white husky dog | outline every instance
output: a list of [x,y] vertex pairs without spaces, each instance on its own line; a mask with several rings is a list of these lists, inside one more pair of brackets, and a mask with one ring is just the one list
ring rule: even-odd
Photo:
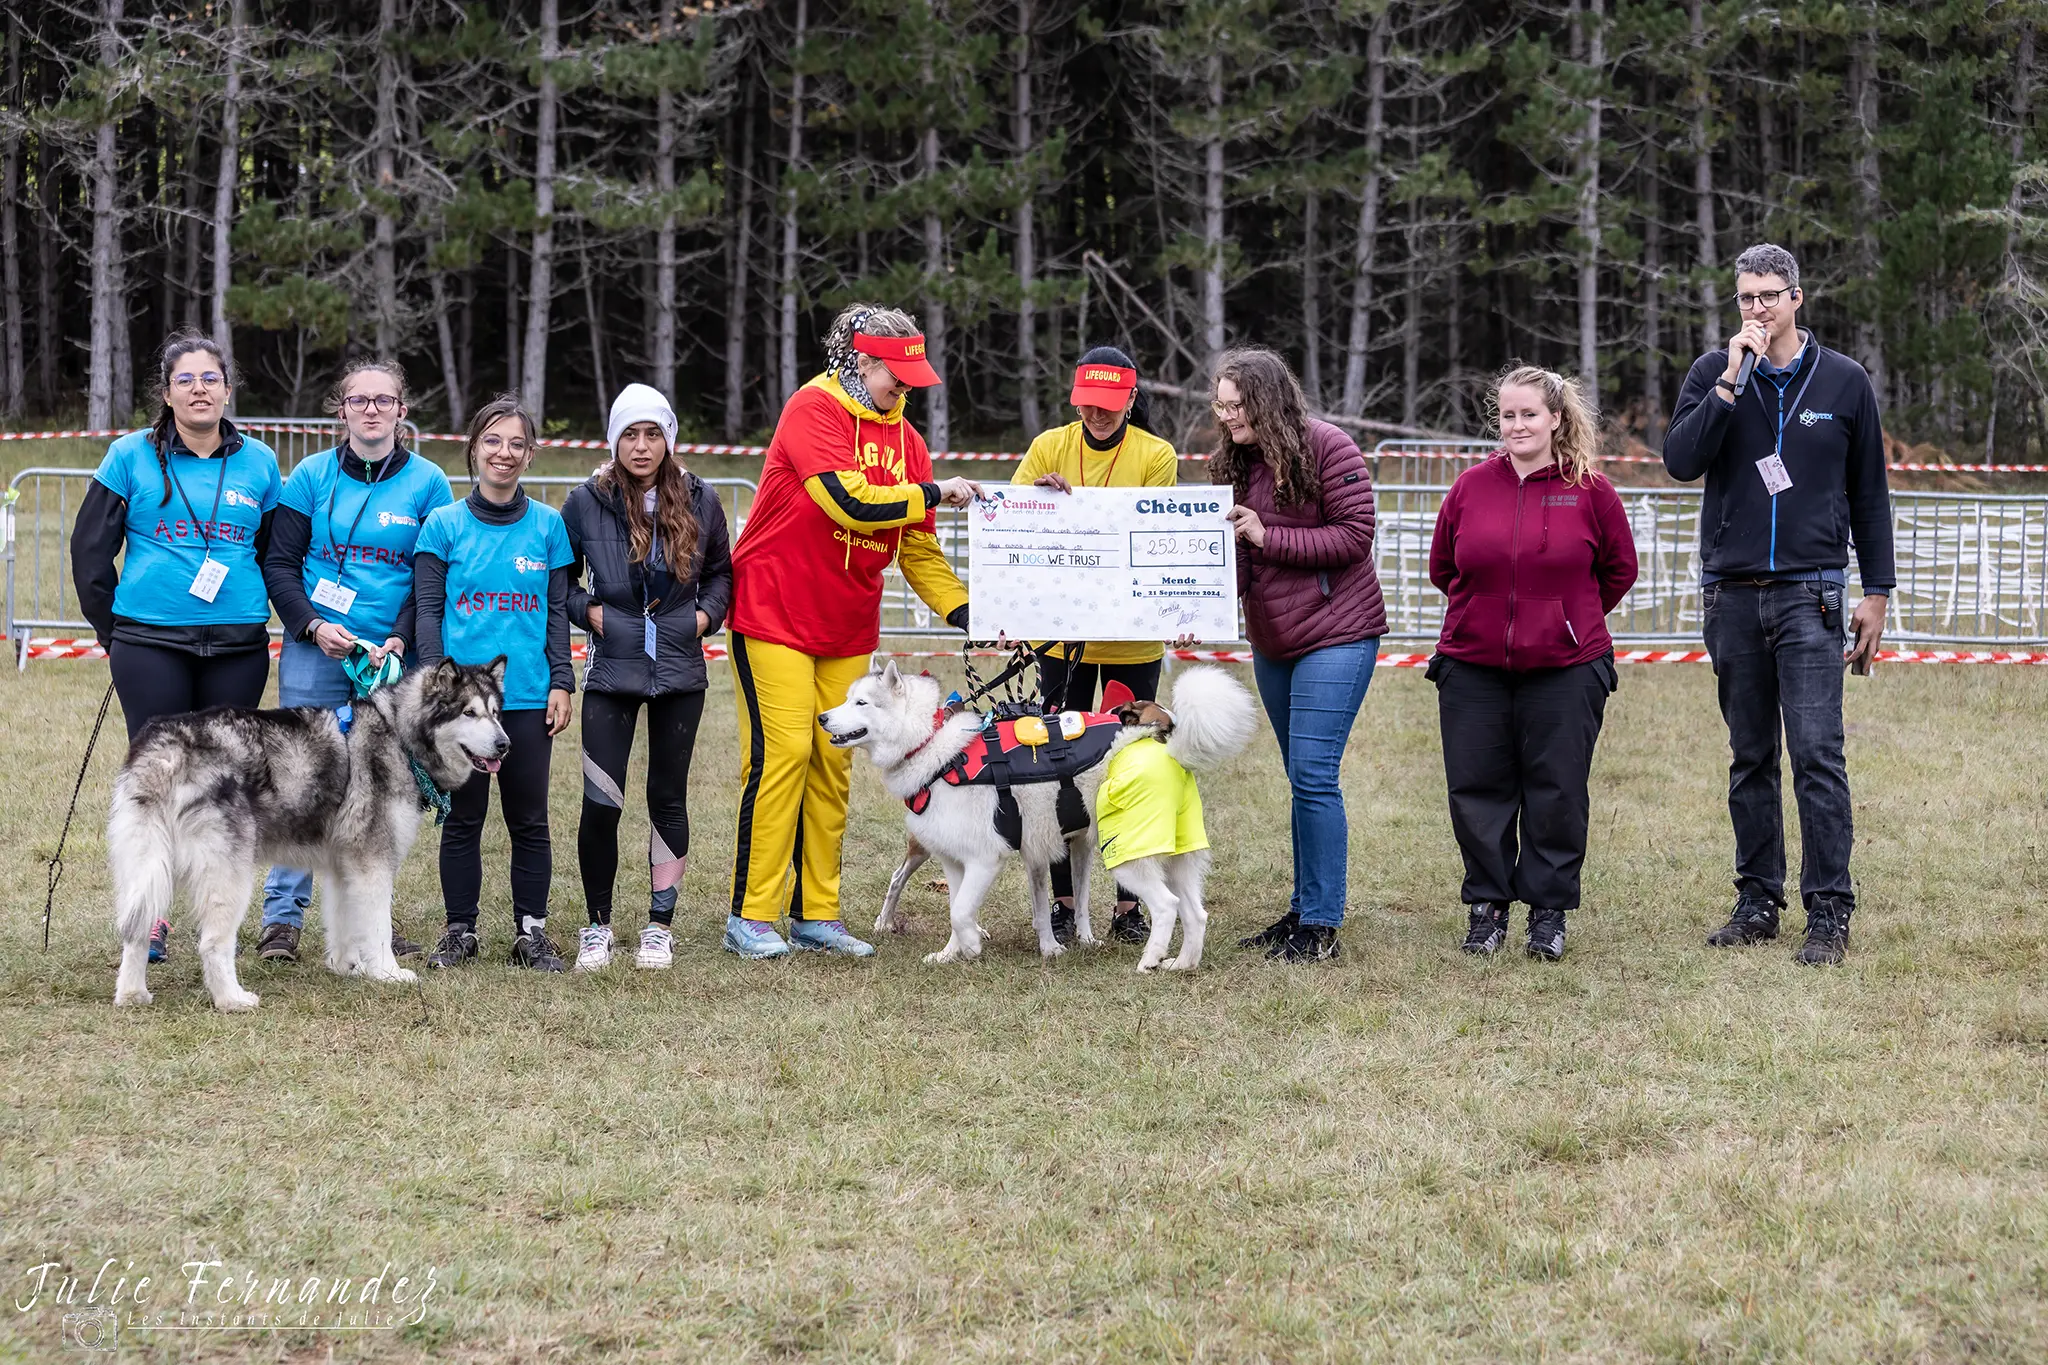
[[[1184,770],[1211,769],[1240,752],[1255,730],[1256,711],[1248,691],[1220,668],[1205,666],[1182,671],[1173,688],[1171,710],[1153,703],[1131,703],[1118,711],[1125,723],[1105,759],[1074,780],[1086,804],[1089,826],[1069,837],[1060,831],[1054,782],[1012,786],[1022,817],[1021,849],[1013,849],[996,828],[997,792],[991,785],[952,785],[937,778],[982,730],[984,717],[966,710],[937,721],[941,684],[928,676],[903,674],[891,663],[854,683],[845,703],[822,714],[820,723],[837,746],[866,748],[891,795],[907,800],[929,790],[922,809],[906,812],[906,826],[914,844],[939,859],[949,880],[951,934],[944,948],[924,958],[930,964],[976,959],[985,936],[978,913],[1005,855],[1023,856],[1040,953],[1049,960],[1064,952],[1052,933],[1049,866],[1061,858],[1073,858],[1077,939],[1094,944],[1088,904],[1099,787],[1114,758],[1137,739],[1162,738],[1168,756]],[[1206,924],[1201,888],[1211,857],[1206,849],[1135,858],[1116,866],[1116,876],[1152,910],[1153,924],[1138,970],[1196,968],[1201,960]],[[1176,920],[1183,928],[1181,952],[1167,959]],[[878,930],[894,929],[894,893],[892,897]]]
[[398,966],[390,949],[393,882],[420,825],[423,797],[414,766],[442,791],[451,791],[477,771],[496,771],[510,744],[501,724],[503,657],[474,668],[443,661],[353,704],[352,728],[344,735],[334,711],[319,707],[264,710],[225,708],[157,719],[138,735],[117,778],[107,834],[117,930],[124,948],[115,991],[115,1005],[148,1005],[147,952],[151,921],[168,915],[176,889],[185,888],[197,917],[203,977],[217,1009],[254,1010],[260,997],[240,987],[233,952],[259,860],[314,869],[321,877],[329,970],[381,981],[412,982],[415,974]]

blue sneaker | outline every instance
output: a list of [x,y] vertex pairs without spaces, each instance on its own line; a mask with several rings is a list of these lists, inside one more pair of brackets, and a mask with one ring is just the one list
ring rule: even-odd
[[749,920],[737,915],[729,915],[723,942],[725,949],[748,959],[769,959],[788,955],[790,946],[770,923]]
[[825,921],[793,920],[790,936],[790,946],[801,950],[837,953],[855,957],[872,956],[876,951],[873,945],[852,935],[841,920]]

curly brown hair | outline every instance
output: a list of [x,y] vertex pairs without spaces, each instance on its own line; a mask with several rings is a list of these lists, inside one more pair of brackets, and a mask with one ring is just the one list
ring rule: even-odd
[[1225,352],[1219,359],[1212,383],[1229,379],[1236,387],[1257,444],[1238,446],[1220,421],[1218,443],[1208,463],[1212,483],[1232,485],[1237,500],[1243,502],[1254,462],[1262,461],[1273,471],[1276,503],[1294,506],[1321,496],[1317,466],[1309,445],[1307,403],[1298,379],[1282,357],[1267,348],[1245,348]]

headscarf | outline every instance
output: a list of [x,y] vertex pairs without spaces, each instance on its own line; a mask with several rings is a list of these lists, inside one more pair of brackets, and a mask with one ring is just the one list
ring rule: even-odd
[[847,396],[876,413],[881,411],[860,376],[857,355],[853,348],[853,335],[858,333],[872,314],[872,310],[863,309],[854,313],[843,335],[835,331],[828,339],[826,366],[838,379]]

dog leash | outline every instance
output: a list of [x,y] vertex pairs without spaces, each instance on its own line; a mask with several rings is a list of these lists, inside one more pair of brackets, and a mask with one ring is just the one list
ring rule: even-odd
[[47,953],[49,947],[54,897],[64,869],[63,853],[86,773],[114,695],[114,687],[111,680],[103,697],[79,771],[55,853],[49,861],[48,885],[43,920],[42,952]]
[[958,708],[965,707],[1010,682],[1040,659],[1039,649],[1021,641],[1014,647],[1012,662],[994,678],[983,683],[971,662],[971,649],[962,651],[962,663],[969,682],[975,686],[964,696],[955,691],[947,700],[947,706]]

